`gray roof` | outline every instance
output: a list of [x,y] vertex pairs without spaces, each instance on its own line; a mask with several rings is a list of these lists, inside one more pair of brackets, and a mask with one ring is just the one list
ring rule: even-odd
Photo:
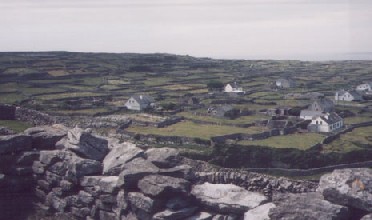
[[232,82],[234,83],[228,83],[232,86],[231,87],[236,89],[240,88],[239,84],[236,82]]
[[140,104],[149,104],[154,103],[154,99],[152,97],[145,95],[135,95],[130,98],[132,98],[138,102]]
[[329,124],[333,124],[338,122],[342,120],[342,118],[334,112],[333,112],[329,114],[328,117],[328,118],[325,116],[321,116],[321,119],[325,121],[325,122]]
[[324,115],[318,111],[306,110],[301,110],[300,115],[300,117],[307,116],[313,117],[321,115]]
[[319,106],[321,106],[323,108],[330,108],[334,106],[334,105],[333,101],[327,98],[321,98],[316,100],[313,102],[317,102]]

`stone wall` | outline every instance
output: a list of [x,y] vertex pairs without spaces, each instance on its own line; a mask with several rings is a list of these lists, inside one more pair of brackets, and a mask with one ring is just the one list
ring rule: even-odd
[[15,120],[15,110],[16,110],[15,106],[8,105],[4,104],[0,104],[0,120]]
[[35,126],[44,125],[51,125],[55,123],[56,123],[56,121],[55,117],[49,115],[45,113],[44,113],[34,110],[21,107],[17,107],[15,111],[15,119],[18,120],[28,122],[31,124]]
[[[143,150],[128,142],[121,142],[92,134],[90,129],[69,129],[59,124],[52,127],[37,127],[26,130],[24,134],[0,137],[0,204],[8,209],[0,211],[1,219],[41,219],[45,218],[58,219],[112,220],[121,219],[196,219],[253,219],[245,216],[249,214],[250,210],[273,203],[274,209],[269,212],[270,216],[282,215],[289,212],[281,208],[282,204],[278,198],[278,193],[293,193],[314,192],[318,184],[306,181],[279,178],[246,171],[220,168],[200,161],[196,161],[181,157],[176,149],[166,148],[154,148]],[[343,208],[307,196],[312,201],[291,214],[301,216],[301,211],[310,207],[310,214],[324,220],[324,215],[347,213]],[[324,214],[317,205],[320,202],[325,210]],[[27,195],[33,195],[30,200],[25,199]],[[279,220],[281,217],[272,217],[273,220]],[[323,184],[322,191],[329,186]],[[368,204],[362,208],[369,210]],[[349,220],[349,218],[331,218]],[[338,208],[333,212],[334,207]],[[297,202],[297,206],[302,202]]]

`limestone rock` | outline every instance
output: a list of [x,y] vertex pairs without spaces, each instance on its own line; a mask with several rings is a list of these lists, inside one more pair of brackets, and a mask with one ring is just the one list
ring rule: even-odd
[[108,146],[108,142],[105,138],[94,135],[88,130],[84,130],[80,128],[74,128],[69,130],[66,137],[60,140],[55,146],[59,149],[66,149],[71,151],[84,158],[102,161],[108,152],[109,151]]
[[364,216],[359,220],[372,220],[372,213],[369,214]]
[[83,159],[79,157],[75,156],[73,156],[66,161],[68,169],[67,174],[73,181],[78,181],[81,177],[85,176],[94,175],[98,175],[102,173],[102,169],[103,169],[102,165],[99,161],[87,159]]
[[190,187],[190,183],[186,180],[179,178],[172,177],[168,176],[154,175],[149,175],[140,180],[138,184],[138,188],[146,195],[157,197],[158,196],[168,195],[174,193],[184,193],[188,192]]
[[23,152],[19,157],[17,160],[17,165],[24,166],[28,166],[32,165],[34,161],[38,160],[40,156],[39,152],[35,151],[30,151],[28,152]]
[[154,165],[146,160],[142,158],[137,158],[132,161],[128,163],[123,166],[123,171],[120,173],[119,178],[118,185],[127,188],[135,187],[137,184],[139,180],[148,175],[155,174],[159,172],[159,168],[158,168]]
[[1,125],[0,130],[0,136],[2,136],[13,135],[17,133],[12,130],[6,127],[2,127]]
[[113,142],[111,151],[107,154],[103,161],[104,170],[104,174],[115,175],[119,175],[122,170],[123,165],[128,162],[138,157],[142,157],[143,155],[143,150],[128,142],[127,142],[119,144],[120,143],[114,143]]
[[117,176],[86,176],[82,178],[81,177],[80,185],[84,187],[91,187],[96,186],[100,188],[100,191],[107,193],[112,193],[116,191],[117,189],[117,183],[119,179],[119,177]]
[[345,220],[349,219],[349,211],[346,207],[339,205],[333,204],[323,199],[321,195],[317,193],[304,193],[300,194],[288,194],[278,195],[278,198],[274,197],[272,202],[277,206],[269,209],[269,216],[271,220],[292,219],[317,220],[320,219]]
[[268,203],[259,206],[255,208],[250,210],[244,214],[244,220],[270,220],[270,219],[269,215],[268,215],[271,208],[275,208],[277,206],[273,203]]
[[188,207],[190,208],[185,208],[175,211],[168,209],[164,211],[156,213],[153,217],[154,220],[175,220],[184,219],[192,215],[197,209],[197,207]]
[[131,192],[129,193],[128,194],[128,199],[130,206],[131,204],[132,209],[138,209],[143,211],[147,213],[152,213],[158,210],[158,209],[160,205],[159,201],[151,199],[152,198],[148,197],[141,193],[137,192]]
[[18,134],[16,135],[0,136],[0,155],[2,154],[6,154],[14,152],[25,151],[27,151],[31,150],[32,146],[32,140],[31,136],[22,134]]
[[186,220],[211,220],[213,216],[213,215],[207,212],[200,212],[190,217],[186,218]]
[[368,212],[372,212],[372,169],[368,168],[355,168],[353,169],[347,169],[335,170],[330,174],[326,174],[321,177],[319,185],[318,191],[322,193],[325,199],[337,204],[344,205],[363,210]]
[[25,130],[25,134],[31,135],[32,139],[32,147],[38,149],[55,149],[55,146],[57,142],[65,136],[67,135],[67,128],[62,125],[56,125],[52,126],[44,126],[29,128]]
[[266,202],[268,198],[259,193],[254,192],[250,192],[238,186],[231,184],[213,184],[205,183],[203,184],[193,186],[193,187],[191,192],[202,205],[212,210],[222,213],[234,213],[241,214]]
[[152,148],[148,150],[147,150],[145,154],[147,158],[147,160],[151,161],[153,164],[160,168],[170,168],[176,166],[179,162],[179,152],[177,149],[171,148]]

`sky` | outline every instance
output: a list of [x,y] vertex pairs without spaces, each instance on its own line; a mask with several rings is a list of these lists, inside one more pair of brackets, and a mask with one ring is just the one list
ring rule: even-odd
[[131,0],[0,0],[0,51],[65,51],[88,52],[106,52],[167,53],[205,57],[235,59],[300,59],[304,60],[357,59],[372,59],[372,0],[366,0]]

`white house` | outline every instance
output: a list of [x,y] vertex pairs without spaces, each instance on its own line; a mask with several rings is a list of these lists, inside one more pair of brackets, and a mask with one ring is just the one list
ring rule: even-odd
[[313,117],[312,121],[311,122],[308,127],[310,131],[319,132],[332,132],[337,130],[343,127],[344,123],[342,118],[334,112],[330,113],[326,113],[326,114]]
[[227,84],[224,88],[224,92],[229,93],[244,93],[244,91],[242,87],[239,87],[237,83],[235,82],[230,84]]
[[363,92],[371,92],[372,90],[372,83],[363,83],[365,84],[361,84],[356,87],[356,91]]
[[335,100],[338,101],[362,101],[363,99],[363,98],[358,92],[354,91],[350,91],[340,90],[341,91],[337,91],[335,95]]
[[295,82],[291,79],[286,78],[282,78],[275,81],[275,83],[276,87],[281,88],[290,88],[295,87]]
[[130,97],[124,106],[131,110],[141,111],[152,106],[154,104],[154,100],[152,97],[144,95],[135,95],[131,97]]

